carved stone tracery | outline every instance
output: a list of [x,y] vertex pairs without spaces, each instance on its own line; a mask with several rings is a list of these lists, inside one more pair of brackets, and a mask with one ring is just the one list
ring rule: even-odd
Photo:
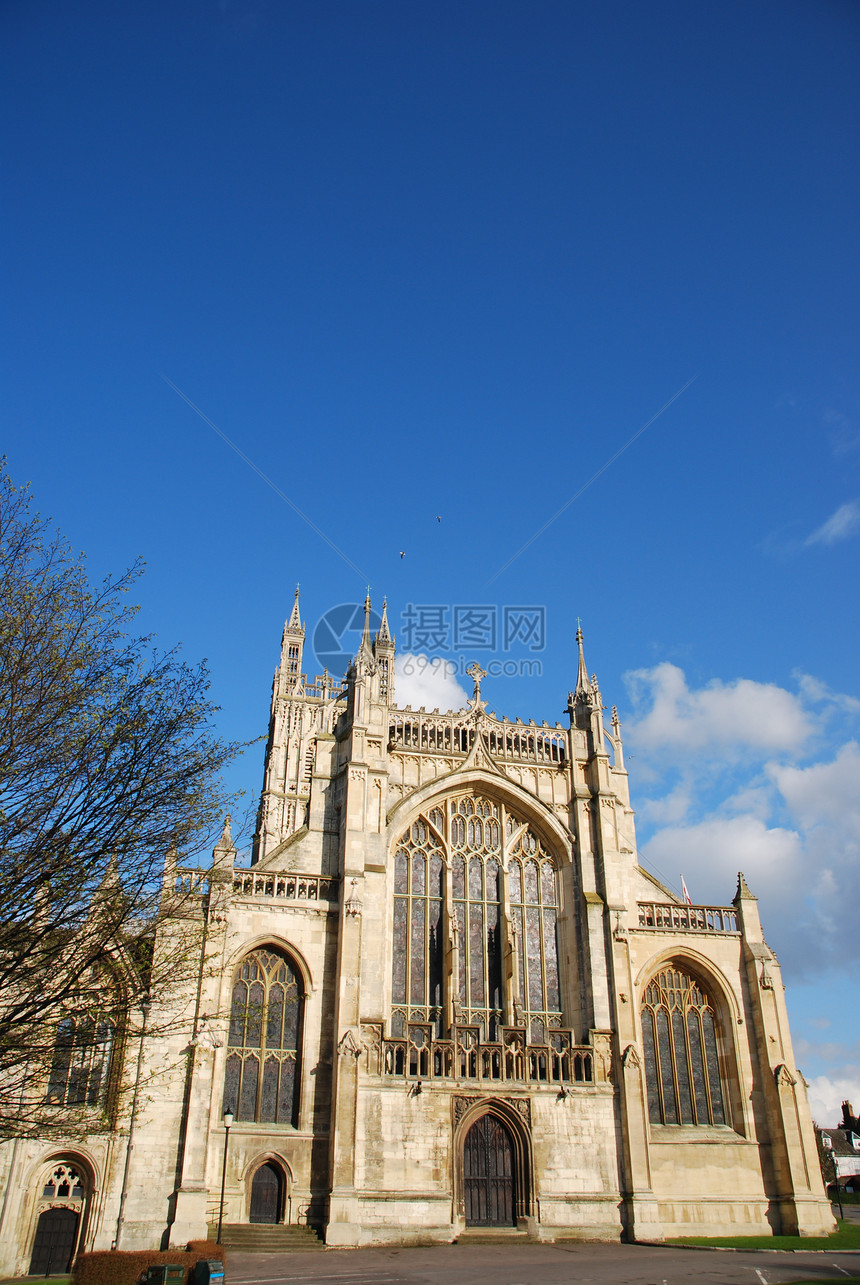
[[489,1098],[483,1095],[454,1095],[453,1103],[454,1124],[456,1128],[470,1109],[477,1104],[497,1102],[505,1104],[517,1112],[523,1121],[527,1128],[531,1129],[531,1103],[529,1098],[509,1096],[501,1096]]

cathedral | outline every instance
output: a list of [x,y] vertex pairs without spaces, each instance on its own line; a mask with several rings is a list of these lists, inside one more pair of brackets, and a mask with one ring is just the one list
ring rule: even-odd
[[368,599],[361,645],[343,681],[303,673],[305,638],[297,594],[284,633],[272,694],[264,776],[251,866],[239,865],[228,822],[207,869],[188,868],[168,852],[155,954],[178,932],[190,933],[200,960],[193,985],[146,1008],[138,1037],[69,1046],[50,1077],[51,1107],[93,1122],[62,1137],[18,1139],[0,1145],[0,1274],[57,1269],[79,1249],[159,1249],[218,1234],[230,1245],[253,1223],[277,1239],[304,1224],[332,1246],[441,1242],[487,1234],[549,1242],[563,1238],[655,1240],[684,1235],[827,1234],[834,1225],[822,1185],[805,1083],[794,1062],[779,964],[764,940],[756,897],[741,875],[727,905],[687,905],[640,866],[618,714],[606,721],[597,680],[588,674],[579,630],[565,726],[506,719],[489,712],[477,664],[467,708],[453,712],[400,706],[395,687],[395,644],[385,610],[374,632]]

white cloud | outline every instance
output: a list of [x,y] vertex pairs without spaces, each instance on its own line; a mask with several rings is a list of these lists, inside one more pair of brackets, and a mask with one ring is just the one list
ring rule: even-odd
[[698,690],[689,689],[683,670],[667,661],[653,668],[634,671],[625,677],[636,707],[650,706],[644,715],[627,723],[627,737],[647,750],[654,749],[686,751],[701,749],[723,754],[728,748],[733,755],[744,749],[772,752],[798,750],[813,731],[813,722],[798,696],[778,686],[741,678],[727,684],[717,680]]
[[826,1075],[817,1075],[809,1080],[808,1094],[813,1120],[822,1127],[834,1128],[840,1124],[842,1117],[841,1103],[847,1099],[855,1106],[860,1100],[860,1072],[855,1070],[854,1074],[832,1078]]
[[463,709],[468,703],[468,696],[457,680],[455,667],[448,661],[440,657],[431,658],[424,654],[401,653],[395,656],[395,699],[399,708],[409,704],[414,710],[423,706],[429,710],[436,708],[446,711]]
[[[647,862],[671,881],[683,869],[694,902],[726,903],[734,892],[736,872],[743,871],[754,893],[760,897],[764,932],[790,974],[811,974],[827,966],[849,967],[860,958],[860,936],[856,928],[856,908],[860,901],[860,746],[852,741],[841,747],[833,760],[802,767],[770,762],[763,767],[771,786],[770,796],[763,789],[742,790],[700,819],[681,824],[664,824],[642,848]],[[677,791],[664,796],[669,814]],[[644,810],[659,815],[659,799]],[[791,825],[779,824],[778,817],[788,815]],[[731,816],[743,801],[748,809]]]
[[639,811],[643,818],[656,825],[674,825],[684,822],[693,803],[693,797],[690,787],[686,784],[681,784],[668,794],[656,799],[646,799],[640,804]]
[[828,546],[832,545],[851,536],[860,530],[860,501],[851,501],[842,505],[818,528],[809,535],[805,542],[806,546],[821,544]]
[[[633,798],[640,815],[643,857],[661,878],[674,887],[682,870],[694,901],[724,904],[732,897],[739,869],[760,899],[764,931],[790,977],[819,975],[827,967],[845,968],[860,960],[860,936],[856,929],[856,908],[860,902],[860,746],[855,738],[860,701],[837,693],[810,675],[797,675],[798,691],[744,679],[691,688],[681,668],[667,662],[629,676],[636,714],[626,727],[638,755],[637,779],[649,789],[645,800]],[[821,754],[825,729],[829,736],[827,760],[798,762],[799,755]]]
[[663,828],[645,845],[644,852],[649,863],[668,872],[683,870],[691,896],[696,903],[728,904],[735,892],[738,872],[742,870],[753,892],[761,896],[766,923],[776,911],[797,910],[796,891],[803,872],[803,847],[800,835],[790,830],[768,826],[757,816],[743,815],[729,818],[712,817],[695,824]]
[[810,703],[824,705],[826,714],[838,711],[854,714],[860,713],[860,699],[843,693],[833,691],[830,687],[818,678],[796,670],[794,676],[797,681],[801,696]]
[[860,846],[860,745],[854,740],[840,747],[835,760],[802,767],[773,764],[768,765],[768,774],[777,786],[791,812],[805,829],[810,830],[823,826],[829,829],[838,828],[844,838]]

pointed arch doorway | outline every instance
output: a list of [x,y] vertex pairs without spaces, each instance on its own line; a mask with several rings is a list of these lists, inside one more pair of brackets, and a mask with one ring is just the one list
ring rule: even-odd
[[92,1189],[92,1174],[79,1161],[64,1157],[54,1158],[38,1184],[38,1203],[39,1213],[32,1244],[29,1274],[45,1277],[50,1274],[63,1274],[69,1270],[81,1237],[88,1196]]
[[29,1274],[45,1277],[57,1273],[64,1273],[69,1270],[77,1241],[80,1215],[77,1210],[61,1207],[53,1207],[43,1211],[39,1216],[33,1246]]
[[260,1166],[255,1173],[252,1181],[249,1220],[252,1223],[274,1224],[280,1222],[283,1205],[284,1184],[283,1175],[275,1164],[268,1162]]
[[515,1200],[516,1180],[515,1151],[510,1132],[500,1119],[489,1113],[482,1116],[471,1126],[464,1140],[463,1159],[463,1186],[466,1225],[471,1226],[501,1227],[516,1225]]

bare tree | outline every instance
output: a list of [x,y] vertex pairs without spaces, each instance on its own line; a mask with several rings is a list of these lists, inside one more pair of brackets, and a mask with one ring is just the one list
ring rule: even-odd
[[206,665],[188,666],[174,651],[160,652],[129,630],[136,610],[126,595],[142,571],[139,564],[93,588],[84,562],[52,524],[34,510],[28,488],[15,488],[2,462],[0,466],[0,1137],[50,1127],[52,1107],[91,1109],[103,1099],[111,1053],[141,998],[196,968],[198,923],[189,916],[189,942],[172,932],[173,949],[154,959],[153,942],[161,904],[164,860],[167,849],[195,850],[212,833],[228,802],[218,774],[241,748],[214,735]]

